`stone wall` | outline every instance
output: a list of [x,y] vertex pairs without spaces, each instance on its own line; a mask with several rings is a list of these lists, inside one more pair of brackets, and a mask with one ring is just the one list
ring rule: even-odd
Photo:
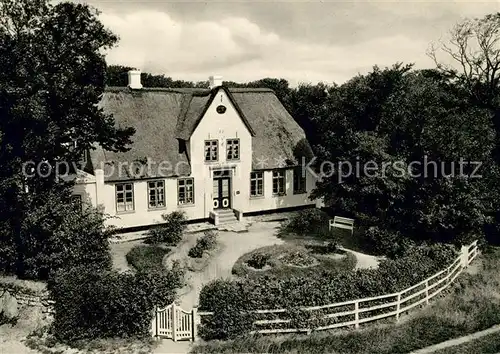
[[15,318],[23,308],[30,307],[43,313],[49,320],[53,317],[54,309],[53,305],[54,303],[49,297],[49,293],[45,283],[17,279],[16,277],[8,276],[0,276],[0,313],[9,318]]

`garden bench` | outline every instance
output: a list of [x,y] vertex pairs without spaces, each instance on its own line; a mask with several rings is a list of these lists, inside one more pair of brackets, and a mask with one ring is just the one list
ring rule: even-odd
[[354,219],[347,218],[343,217],[335,216],[334,219],[329,221],[329,228],[330,232],[333,227],[335,227],[349,230],[351,231],[351,235],[353,234],[354,220]]

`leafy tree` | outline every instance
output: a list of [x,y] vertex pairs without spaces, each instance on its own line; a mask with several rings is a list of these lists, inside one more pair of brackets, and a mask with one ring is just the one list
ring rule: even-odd
[[430,47],[429,54],[434,61],[439,72],[448,77],[454,82],[456,90],[466,97],[471,105],[489,110],[496,134],[494,157],[496,163],[486,167],[491,172],[485,179],[489,196],[494,201],[490,205],[489,215],[494,216],[495,222],[487,226],[490,241],[499,242],[498,235],[500,228],[500,186],[498,182],[498,171],[500,167],[500,33],[500,13],[493,13],[480,18],[468,18],[459,22],[451,29],[447,38],[438,44],[434,44]]
[[[85,151],[92,149],[96,143],[111,151],[124,151],[131,142],[132,128],[116,129],[112,116],[105,114],[97,105],[104,90],[106,67],[104,52],[116,43],[117,37],[107,30],[97,19],[97,12],[87,5],[64,2],[54,5],[47,0],[0,0],[0,41],[0,138],[0,249],[4,258],[3,269],[25,276],[38,277],[46,273],[46,262],[55,251],[57,242],[47,241],[48,236],[59,235],[67,228],[67,221],[58,205],[69,205],[69,198],[74,181],[57,178],[57,161],[78,162]],[[83,241],[88,237],[102,237],[84,228],[84,222],[79,236]],[[27,162],[38,168],[33,171],[25,169]],[[65,235],[66,239],[76,240],[73,236]],[[74,218],[74,214],[68,213],[68,218]]]
[[[470,106],[445,77],[434,71],[412,71],[411,67],[398,64],[391,68],[382,70],[376,67],[369,75],[355,77],[345,84],[331,90],[319,128],[318,160],[317,166],[326,176],[317,186],[313,196],[324,197],[329,204],[335,205],[345,213],[354,216],[367,226],[380,226],[420,240],[427,239],[448,241],[461,240],[475,232],[480,232],[482,227],[488,220],[487,211],[493,202],[488,196],[485,179],[463,178],[458,174],[470,175],[475,167],[464,163],[470,161],[479,161],[491,166],[491,154],[494,138],[494,132],[490,123],[488,111]],[[464,160],[462,172],[459,165],[460,159]],[[482,174],[489,174],[488,169],[481,169]],[[449,176],[453,171],[454,177]]]

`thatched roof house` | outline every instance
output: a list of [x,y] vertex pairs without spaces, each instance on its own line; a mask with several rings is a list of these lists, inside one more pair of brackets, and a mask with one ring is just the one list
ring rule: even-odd
[[[138,162],[148,158],[157,161],[169,160],[173,163],[184,162],[186,167],[178,174],[183,175],[190,175],[190,162],[186,151],[179,147],[188,140],[214,98],[217,90],[203,89],[169,89],[143,88],[136,90],[128,88],[108,87],[103,95],[100,105],[106,113],[111,113],[119,127],[134,127],[136,131],[130,151],[122,153],[113,153],[99,148],[90,154],[94,166],[109,166],[119,161]],[[253,170],[280,168],[277,164],[278,158],[286,160],[289,166],[297,163],[294,154],[294,149],[300,141],[306,140],[304,132],[287,111],[271,89],[226,88],[222,87],[237,110],[252,136],[253,162]],[[269,163],[264,167],[258,164],[256,158],[264,155]],[[117,180],[118,173],[114,174],[105,173],[107,181]],[[155,177],[155,173],[150,171],[152,175],[143,177]]]

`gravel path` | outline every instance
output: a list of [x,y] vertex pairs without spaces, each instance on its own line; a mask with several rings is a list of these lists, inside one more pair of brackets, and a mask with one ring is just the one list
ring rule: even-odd
[[338,248],[356,255],[357,263],[355,269],[377,268],[380,258],[375,256],[365,254],[341,247]]

